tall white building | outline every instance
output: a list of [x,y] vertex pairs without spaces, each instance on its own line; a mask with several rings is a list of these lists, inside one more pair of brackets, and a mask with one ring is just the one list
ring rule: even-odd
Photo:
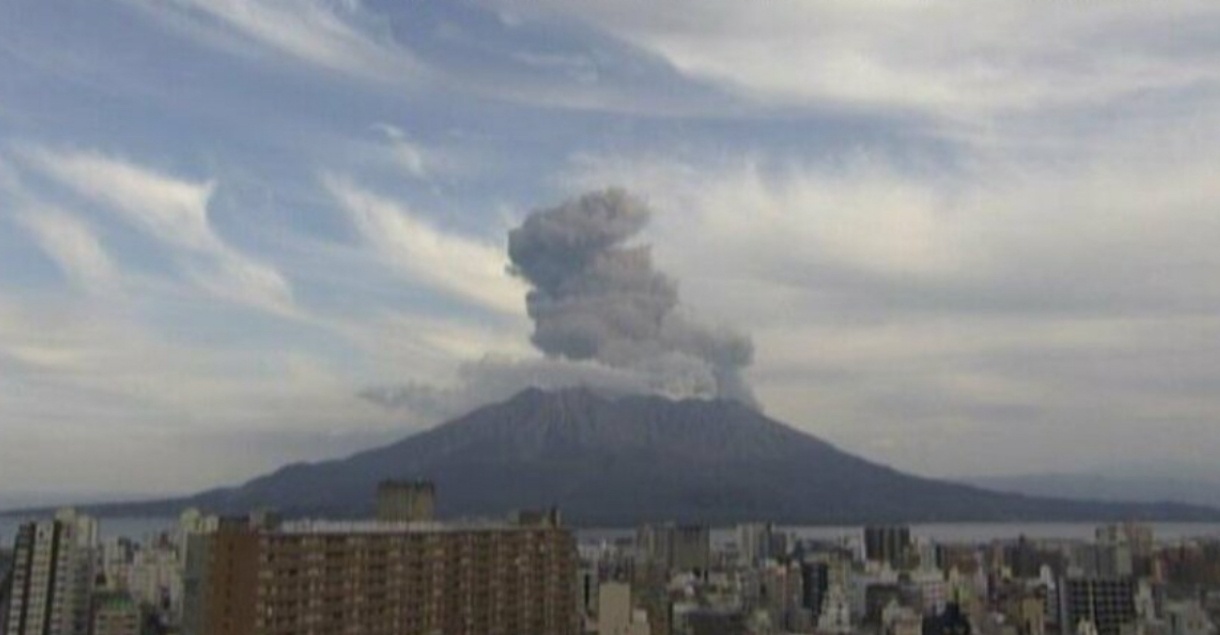
[[773,533],[773,525],[769,523],[749,523],[738,525],[736,529],[738,547],[741,557],[742,563],[748,566],[754,566],[772,557]]
[[87,635],[90,627],[90,600],[96,569],[98,530],[96,520],[70,510],[63,510],[52,520],[26,524],[18,530],[14,551],[13,585],[8,614],[7,635]]

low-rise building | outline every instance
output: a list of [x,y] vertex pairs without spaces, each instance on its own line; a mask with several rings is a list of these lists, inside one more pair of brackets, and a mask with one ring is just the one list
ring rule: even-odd
[[94,595],[90,635],[140,635],[142,624],[142,613],[140,608],[132,597],[125,593],[102,593]]

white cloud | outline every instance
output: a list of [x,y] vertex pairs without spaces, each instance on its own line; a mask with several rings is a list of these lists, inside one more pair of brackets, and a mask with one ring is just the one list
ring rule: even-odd
[[357,0],[350,0],[339,5],[325,0],[172,0],[168,2],[155,0],[128,0],[157,15],[183,22],[209,42],[224,42],[228,40],[208,30],[209,24],[200,22],[197,18],[206,17],[256,42],[313,65],[355,76],[382,81],[401,82],[417,73],[419,69],[412,55],[393,41],[386,29],[376,29],[377,20]]
[[47,255],[51,257],[66,276],[88,292],[100,295],[109,295],[119,290],[120,278],[117,268],[90,226],[77,217],[58,209],[43,205],[27,209],[16,218],[29,231]]
[[412,177],[419,179],[425,179],[430,176],[431,168],[427,153],[422,146],[410,140],[401,128],[388,124],[375,124],[374,129],[383,134],[390,144],[390,149],[394,162]]
[[[1193,113],[1074,137],[1074,151],[1048,159],[990,150],[939,171],[912,170],[878,159],[803,164],[656,154],[578,157],[559,186],[573,191],[619,183],[646,197],[657,211],[651,237],[655,258],[681,281],[685,302],[753,332],[758,354],[749,376],[769,412],[873,458],[928,474],[1007,471],[1071,464],[1086,470],[1101,454],[1073,456],[1059,447],[1078,447],[1092,435],[1107,434],[1106,450],[1127,456],[1172,456],[1145,448],[1151,427],[1178,438],[1220,415],[1220,402],[1209,387],[1220,380],[1220,367],[1204,342],[1217,329],[1220,292],[1212,279],[1220,264],[1220,223],[1216,214],[1218,156],[1202,130],[1216,129],[1214,116]],[[961,461],[945,453],[968,444],[978,452]],[[943,436],[955,439],[944,447],[930,440]],[[876,443],[881,438],[900,440],[891,447]]]
[[[1220,256],[1209,246],[1220,239],[1213,202],[1220,193],[1214,174],[1220,166],[1215,152],[1196,131],[1216,125],[1213,118],[1160,121],[1157,126],[1079,140],[1074,155],[1053,161],[992,153],[973,156],[961,167],[911,170],[877,159],[847,160],[830,164],[766,163],[751,160],[681,159],[668,155],[578,156],[561,185],[573,191],[618,183],[648,198],[659,211],[653,232],[664,246],[655,257],[696,292],[694,302],[713,302],[728,316],[748,309],[749,301],[724,299],[717,287],[742,281],[744,293],[777,298],[785,293],[794,310],[838,313],[843,307],[993,311],[1174,311],[1220,303],[1220,292],[1200,278],[1208,267],[1220,266]],[[743,319],[777,319],[763,311]]]
[[112,157],[93,152],[56,152],[41,147],[24,153],[31,165],[77,194],[115,212],[125,221],[152,238],[174,249],[180,264],[196,284],[217,297],[286,315],[295,314],[290,286],[280,273],[270,266],[250,258],[231,247],[216,233],[208,218],[208,205],[215,187],[214,182],[193,182],[174,177]]
[[575,164],[573,182],[583,189],[619,183],[646,196],[660,209],[656,232],[665,234],[666,249],[657,251],[658,260],[683,259],[687,270],[695,263],[712,268],[729,277],[752,276],[784,281],[794,269],[823,268],[855,269],[878,275],[937,277],[963,268],[974,258],[957,231],[958,214],[947,205],[951,197],[934,182],[905,176],[885,166],[864,162],[843,171],[818,171],[797,166],[773,173],[751,160],[711,166],[653,157],[579,158]]
[[780,105],[837,106],[894,109],[958,118],[1096,104],[1149,91],[1188,88],[1200,82],[1217,82],[1216,48],[1174,45],[1183,27],[1220,20],[1215,3],[1188,1],[1154,5],[1122,1],[1105,5],[993,3],[987,5],[899,0],[864,5],[780,0],[767,3],[766,9],[732,0],[681,0],[660,6],[645,1],[543,2],[490,1],[494,5],[511,7],[523,15],[558,14],[583,20],[663,58],[688,75],[722,85],[752,101]]
[[507,260],[502,247],[439,230],[403,205],[360,188],[345,178],[326,177],[324,185],[347,215],[365,242],[374,249],[380,257],[410,279],[431,288],[506,315],[523,315],[525,287],[506,272]]
[[[80,487],[85,481],[120,490],[141,491],[162,487],[185,491],[246,478],[284,462],[354,448],[338,436],[329,444],[325,438],[337,429],[354,436],[392,433],[404,420],[354,396],[362,385],[328,360],[298,349],[261,344],[223,343],[191,344],[173,335],[162,336],[122,312],[109,312],[71,299],[15,296],[0,298],[0,407],[5,425],[0,426],[0,476],[8,489],[42,486]],[[313,438],[311,447],[243,449],[252,439],[285,439]],[[113,460],[129,456],[139,470],[114,470]],[[195,439],[211,438],[216,446],[204,451]],[[98,451],[113,463],[108,471],[97,460]],[[67,442],[60,454],[49,448]]]

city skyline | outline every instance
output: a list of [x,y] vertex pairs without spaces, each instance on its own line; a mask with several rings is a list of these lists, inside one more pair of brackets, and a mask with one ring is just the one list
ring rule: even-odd
[[[754,359],[742,375],[766,413],[870,459],[931,477],[1115,470],[1220,478],[1211,458],[1220,450],[1220,382],[1217,191],[1220,10],[1207,3],[968,7],[895,2],[871,11],[782,1],[746,10],[732,2],[524,2],[394,3],[383,0],[84,1],[0,5],[0,450],[0,504],[17,493],[178,493],[238,482],[293,461],[340,456],[432,426],[491,396],[479,372],[548,360],[531,346],[525,279],[509,274],[508,233],[531,215],[591,191],[620,186],[649,206],[652,221],[629,244],[650,244],[656,269],[676,281],[683,314],[752,340]],[[405,386],[438,398],[390,409],[366,395]]]

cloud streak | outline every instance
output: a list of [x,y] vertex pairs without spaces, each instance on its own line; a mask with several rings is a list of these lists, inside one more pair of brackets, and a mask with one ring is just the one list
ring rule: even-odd
[[193,182],[177,178],[116,158],[93,152],[59,152],[37,147],[25,154],[30,165],[74,193],[115,213],[124,221],[147,236],[172,249],[180,266],[194,283],[215,297],[284,315],[296,314],[290,284],[276,269],[241,253],[229,245],[217,234],[208,217],[208,205],[215,189],[215,182]]
[[343,178],[328,175],[323,180],[323,185],[346,215],[361,237],[381,259],[410,280],[487,310],[510,316],[521,314],[523,286],[506,273],[507,261],[502,250],[492,245],[451,233],[441,231],[402,204],[366,190]]
[[105,298],[120,290],[121,283],[119,271],[92,228],[79,218],[64,211],[43,205],[29,207],[17,217],[19,223],[27,229],[45,252],[68,278],[90,294]]
[[[1043,6],[1016,4],[986,7],[953,3],[892,1],[866,11],[856,6],[786,0],[770,3],[764,11],[729,0],[680,0],[659,8],[642,0],[581,2],[490,0],[489,6],[510,8],[517,15],[544,19],[562,16],[595,26],[659,56],[690,77],[716,83],[751,101],[786,107],[875,109],[923,114],[958,121],[1075,107],[1093,107],[1142,93],[1185,89],[1218,79],[1213,49],[1170,45],[1179,33],[1200,22],[1217,19],[1216,6],[1205,2],[1176,2],[1171,10],[1156,10],[1137,3],[1117,3],[1103,7],[1072,5]],[[970,28],[953,28],[951,37],[945,35],[946,26],[965,24]],[[1138,53],[1132,51],[1132,41],[1143,43]]]
[[421,69],[410,52],[397,45],[384,29],[374,29],[378,20],[365,9],[359,0],[334,1],[324,0],[173,0],[169,2],[150,0],[127,0],[163,18],[173,18],[188,25],[210,42],[223,43],[228,40],[210,29],[219,24],[257,43],[309,64],[361,78],[400,83],[418,74]]

